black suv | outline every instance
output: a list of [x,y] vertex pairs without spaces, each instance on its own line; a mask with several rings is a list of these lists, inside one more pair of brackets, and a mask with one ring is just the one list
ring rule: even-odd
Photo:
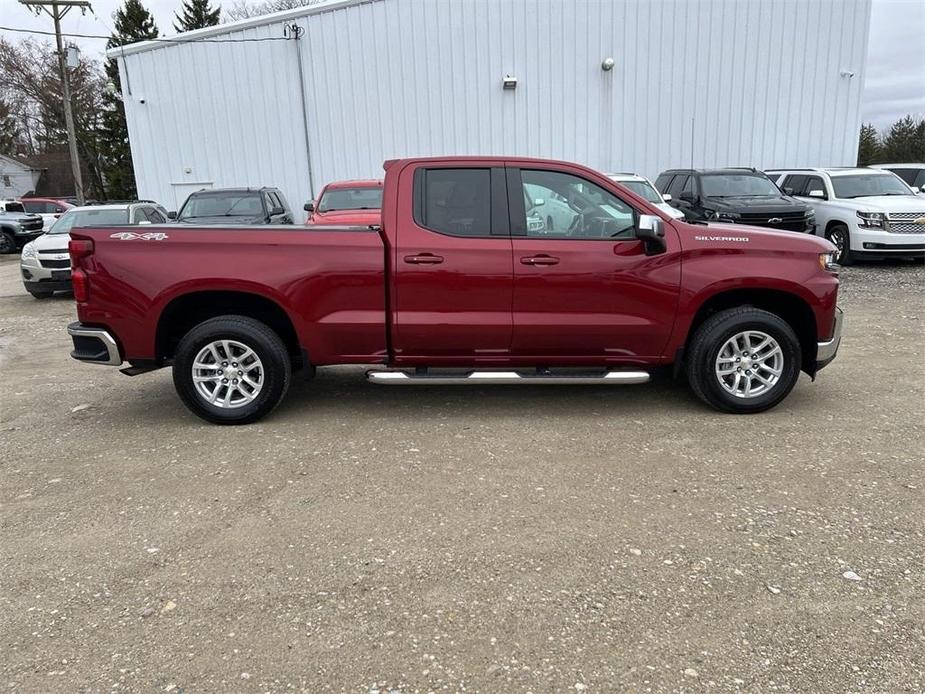
[[658,176],[655,185],[659,192],[670,196],[670,204],[683,212],[687,221],[728,222],[799,232],[813,233],[815,228],[815,214],[809,206],[783,193],[768,177],[758,170],[741,168],[711,169],[674,169],[665,171]]
[[293,224],[293,216],[280,189],[263,187],[258,189],[244,188],[204,189],[190,194],[178,212],[169,212],[168,217],[176,222],[189,224],[222,225]]

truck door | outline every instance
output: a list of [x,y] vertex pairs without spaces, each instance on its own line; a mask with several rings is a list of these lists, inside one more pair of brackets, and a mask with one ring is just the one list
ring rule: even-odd
[[[618,196],[599,185],[567,170],[535,170],[508,168],[514,277],[512,357],[555,365],[614,362],[636,358],[661,356],[673,326],[680,284],[680,246],[676,234],[666,228],[667,252],[647,257],[643,243],[634,236],[639,213]],[[554,207],[562,218],[564,205],[568,211],[567,223],[548,224]]]
[[512,330],[511,306],[513,290],[512,254],[504,167],[499,167],[481,166],[440,166],[424,164],[403,171],[399,183],[392,285],[392,349],[397,362],[427,364],[504,361],[510,353]]

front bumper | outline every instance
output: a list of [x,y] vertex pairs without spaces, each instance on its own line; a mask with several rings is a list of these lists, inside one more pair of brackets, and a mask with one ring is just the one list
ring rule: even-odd
[[822,369],[835,359],[840,344],[843,320],[843,312],[840,308],[836,307],[832,337],[828,340],[817,343],[816,370]]
[[925,233],[900,233],[866,229],[857,227],[851,231],[851,253],[860,257],[885,257],[902,256],[921,257],[925,256]]
[[67,330],[73,341],[74,349],[71,353],[72,358],[86,362],[114,366],[120,366],[123,362],[118,345],[112,335],[106,329],[86,326],[79,322],[75,322],[68,325]]

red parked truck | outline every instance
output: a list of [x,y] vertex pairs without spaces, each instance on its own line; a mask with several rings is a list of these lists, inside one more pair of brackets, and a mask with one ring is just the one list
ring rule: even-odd
[[363,226],[380,224],[381,206],[383,191],[383,180],[350,180],[329,183],[323,189],[317,200],[306,203],[303,207],[308,214],[305,225],[348,225]]
[[[479,157],[387,161],[381,227],[193,228],[166,226],[74,230],[70,244],[79,322],[69,325],[76,360],[121,366],[129,376],[171,364],[178,395],[197,416],[220,424],[252,423],[272,410],[285,395],[294,369],[312,375],[316,366],[375,363],[367,378],[380,384],[641,383],[658,367],[672,366],[704,401],[723,412],[748,413],[769,409],[787,396],[802,370],[812,376],[836,356],[843,315],[836,305],[838,282],[831,243],[816,237],[728,224],[690,224],[674,219],[600,173],[575,164],[547,160]],[[553,202],[572,211],[568,223],[546,228],[537,210]]]

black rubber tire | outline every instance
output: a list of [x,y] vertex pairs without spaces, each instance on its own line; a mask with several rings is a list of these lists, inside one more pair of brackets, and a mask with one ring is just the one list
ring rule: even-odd
[[50,298],[53,296],[54,292],[49,291],[43,292],[31,290],[28,290],[31,295],[36,299],[41,300]]
[[[173,370],[174,385],[180,398],[193,413],[211,423],[232,425],[252,423],[264,417],[277,407],[287,392],[291,379],[291,363],[286,347],[276,332],[263,323],[249,317],[234,315],[224,315],[207,320],[192,328],[181,340],[174,355]],[[199,351],[208,343],[220,339],[232,339],[242,342],[255,351],[263,364],[265,381],[261,392],[253,402],[239,408],[225,409],[214,406],[203,400],[196,391],[192,378],[192,363]]]
[[0,254],[11,254],[16,252],[17,246],[14,238],[10,234],[0,231]]
[[[710,317],[699,326],[689,344],[686,363],[688,381],[695,394],[703,401],[721,412],[740,414],[747,414],[765,411],[780,403],[791,391],[799,377],[802,355],[799,340],[790,325],[779,316],[763,310],[747,306],[724,310]],[[719,351],[727,340],[735,334],[750,329],[761,330],[774,338],[782,348],[784,360],[784,367],[779,381],[766,394],[747,400],[738,398],[724,390],[719,383],[714,370],[714,364]]]
[[836,261],[839,265],[848,266],[852,264],[853,260],[850,248],[850,233],[848,227],[843,224],[835,224],[825,232],[825,238],[838,247],[838,244],[831,238],[836,234],[843,234],[844,240],[844,246]]

